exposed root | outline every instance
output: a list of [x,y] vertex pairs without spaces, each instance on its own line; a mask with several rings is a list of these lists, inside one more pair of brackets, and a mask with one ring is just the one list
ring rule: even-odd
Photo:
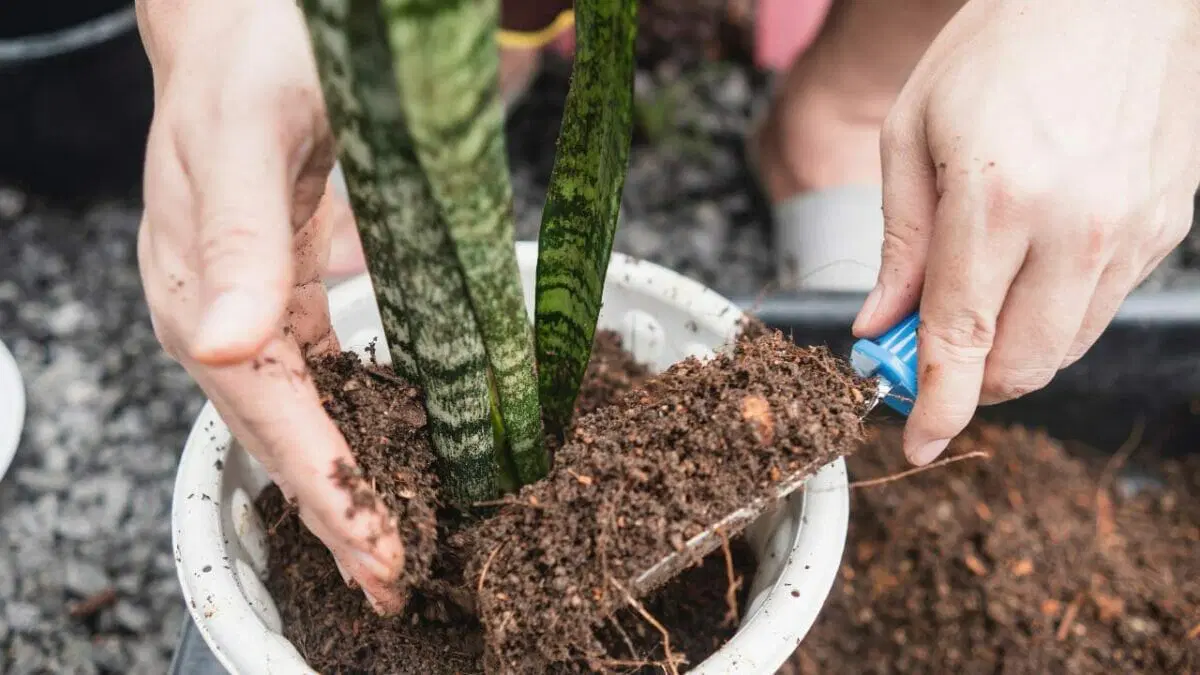
[[627,669],[626,672],[635,672],[645,667],[659,668],[667,671],[669,664],[665,662],[640,660],[604,659],[594,661],[596,666],[607,669]]
[[1063,618],[1056,632],[1056,640],[1061,641],[1065,640],[1080,610],[1083,598],[1083,593],[1079,591],[1065,611]]
[[676,657],[672,652],[669,632],[651,613],[618,582],[609,576],[609,583],[621,593],[629,605],[634,608],[637,613],[661,634],[664,653],[664,662],[660,665],[672,675],[679,675],[677,663],[685,663],[686,659],[682,656]]
[[521,501],[509,499],[486,500],[472,503],[473,507],[492,507],[515,506],[543,509],[546,508],[535,500],[532,496],[529,501]]
[[741,587],[743,579],[735,573],[731,549],[728,538],[722,529],[717,529],[716,533],[720,536],[722,551],[724,556],[728,585],[726,593],[727,612],[723,622],[725,626],[735,626],[740,615],[738,605],[737,594]]
[[476,591],[478,595],[482,595],[485,582],[490,566],[498,554],[504,547],[506,543],[501,543],[495,547],[489,555],[481,569]]
[[403,387],[411,387],[412,385],[408,382],[388,372],[374,369],[367,369],[363,370],[371,376],[384,381]]
[[971,451],[966,453],[942,459],[922,467],[918,467],[879,478],[850,482],[849,488],[861,488],[877,486],[893,482],[930,470],[968,459],[976,458],[991,459],[991,454],[984,451]]
[[292,500],[288,500],[284,502],[282,512],[276,522],[267,529],[267,536],[275,536],[279,526],[283,524],[287,517],[298,510],[296,506]]
[[1096,495],[1096,538],[1098,544],[1103,545],[1115,532],[1116,528],[1111,499],[1109,495],[1109,490],[1116,474],[1127,461],[1132,454],[1141,444],[1145,429],[1145,418],[1139,418],[1135,424],[1129,436],[1107,462],[1098,481]]

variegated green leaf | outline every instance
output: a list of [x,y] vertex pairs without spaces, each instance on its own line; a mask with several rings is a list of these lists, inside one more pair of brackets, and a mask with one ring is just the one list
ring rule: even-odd
[[495,0],[384,0],[400,98],[420,162],[449,229],[483,337],[493,374],[505,436],[520,482],[527,484],[543,478],[550,465],[545,447],[533,358],[532,330],[526,315],[515,253],[512,192],[505,148],[503,108],[497,92],[498,56],[496,41],[499,3]]
[[303,0],[324,93],[368,261],[368,267],[384,319],[392,358],[400,373],[416,379],[424,388],[434,447],[440,458],[443,494],[451,501],[462,506],[497,495],[497,473],[486,356],[449,234],[417,159],[398,98],[379,0]]
[[632,130],[634,57],[637,16],[637,0],[577,0],[575,62],[540,232],[536,295],[535,329],[541,406],[547,427],[560,436],[570,422],[574,403],[590,357],[627,169]]

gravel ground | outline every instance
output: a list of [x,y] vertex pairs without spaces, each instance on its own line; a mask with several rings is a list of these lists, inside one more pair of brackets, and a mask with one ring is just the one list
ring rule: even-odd
[[[165,673],[184,614],[170,554],[169,505],[177,454],[203,398],[182,370],[159,352],[144,306],[135,261],[136,204],[105,204],[76,213],[32,202],[13,190],[0,190],[0,338],[11,348],[26,379],[29,401],[24,439],[11,473],[0,485],[0,673]],[[753,295],[764,288],[771,276],[764,211],[745,175],[739,142],[751,109],[764,87],[738,68],[707,67],[679,86],[662,85],[680,78],[666,67],[638,74],[639,116],[645,127],[633,156],[618,249],[665,264],[705,282],[728,295]],[[514,115],[512,153],[521,235],[534,234],[566,83],[561,68],[552,68]],[[115,601],[87,617],[72,618],[70,607],[107,589],[115,589]],[[1189,249],[1179,251],[1173,263],[1198,265],[1200,237],[1194,237]],[[1195,272],[1165,271],[1154,284],[1182,284],[1195,278]]]

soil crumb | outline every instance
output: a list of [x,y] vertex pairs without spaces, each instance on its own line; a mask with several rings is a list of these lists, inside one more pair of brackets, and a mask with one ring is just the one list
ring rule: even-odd
[[[360,591],[345,586],[327,549],[301,523],[276,486],[266,488],[256,502],[264,521],[270,524],[268,590],[279,608],[286,638],[294,644],[310,666],[323,673],[390,673],[430,675],[470,675],[484,673],[482,626],[470,616],[445,612],[439,589],[418,588],[404,614],[386,619],[375,616]],[[406,438],[422,426],[403,402],[419,400],[419,391],[397,380],[389,371],[375,372],[349,353],[311,365],[327,408],[348,438],[366,477],[383,476],[397,458],[365,440],[376,435],[373,424],[390,416],[370,413],[373,407],[392,400],[407,412],[390,414],[404,430],[391,429],[392,436]],[[729,584],[725,557],[719,550],[645,600],[642,606],[670,632],[672,651],[687,664],[698,664],[732,636],[735,628],[725,622]],[[577,417],[594,411],[645,380],[649,372],[624,350],[616,333],[600,332],[576,408]],[[610,655],[608,663],[614,671],[642,675],[663,672],[654,665],[665,657],[660,633],[635,612],[624,607],[599,630],[599,637]],[[742,579],[736,606],[744,607],[753,569],[753,558],[740,538],[731,540],[731,553],[737,575]],[[554,664],[543,671],[551,674],[580,672],[580,664]],[[414,452],[428,468],[433,462],[428,446],[414,445]],[[404,506],[392,495],[383,497],[397,510]],[[441,554],[434,561],[435,570],[445,564]],[[422,511],[422,521],[428,523],[429,514]],[[416,468],[410,459],[404,467]],[[379,394],[363,394],[364,388]]]
[[[1165,489],[1116,490],[1103,460],[1073,458],[1062,445],[1039,432],[980,424],[951,445],[948,455],[983,449],[993,455],[991,460],[967,460],[885,485],[853,490],[850,534],[839,582],[810,634],[782,673],[810,675],[840,671],[849,666],[860,673],[1200,673],[1200,466],[1200,458],[1157,463]],[[899,429],[873,430],[873,441],[847,461],[854,480],[890,475],[906,468]]]
[[687,359],[576,422],[558,455],[550,477],[523,489],[510,505],[475,529],[476,547],[466,577],[479,590],[478,607],[488,638],[488,672],[543,673],[550,663],[585,663],[595,670],[614,658],[598,635],[608,617],[654,589],[637,586],[636,577],[710,525],[754,499],[772,494],[781,478],[813,471],[851,450],[863,435],[862,419],[870,388],[825,348],[799,348],[777,331],[755,331],[738,340],[732,349],[707,361]]

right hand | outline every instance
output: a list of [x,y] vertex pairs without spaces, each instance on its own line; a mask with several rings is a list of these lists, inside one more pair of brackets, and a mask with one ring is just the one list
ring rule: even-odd
[[331,231],[353,219],[348,206],[328,185],[334,150],[304,20],[293,0],[176,2],[137,0],[138,25],[154,72],[155,113],[148,141],[144,188],[145,210],[138,241],[139,264],[155,332],[164,347],[202,387],[236,437],[296,505],[303,523],[330,548],[347,582],[357,581],[379,613],[399,611],[404,601],[397,582],[404,568],[404,549],[387,509],[378,498],[373,509],[351,509],[350,495],[331,478],[338,462],[355,462],[345,440],[323,409],[306,367],[305,357],[337,350],[321,276],[328,259]]

